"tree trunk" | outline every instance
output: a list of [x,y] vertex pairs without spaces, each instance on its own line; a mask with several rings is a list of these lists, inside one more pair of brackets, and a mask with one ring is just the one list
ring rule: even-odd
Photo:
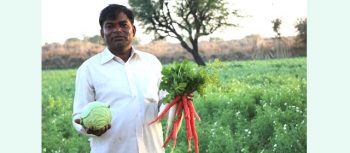
[[187,50],[187,51],[191,53],[196,63],[201,66],[205,66],[206,65],[202,58],[200,56],[198,52],[198,43],[197,41],[199,40],[194,40],[196,41],[192,42],[193,49],[189,47],[185,41],[181,40],[180,39],[181,45],[181,46]]
[[201,66],[205,66],[205,62],[203,60],[200,56],[198,50],[199,50],[198,47],[199,49],[198,44],[198,37],[194,37],[196,38],[192,41],[191,41],[193,48],[190,52],[192,55],[197,64]]
[[205,66],[206,65],[202,58],[200,56],[198,52],[198,50],[193,50],[189,53],[191,53],[195,61],[198,65]]

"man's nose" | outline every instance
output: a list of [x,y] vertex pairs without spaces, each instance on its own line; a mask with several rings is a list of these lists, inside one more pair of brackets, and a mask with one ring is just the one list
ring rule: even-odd
[[116,26],[113,28],[113,32],[118,32],[122,31],[122,28],[120,26]]

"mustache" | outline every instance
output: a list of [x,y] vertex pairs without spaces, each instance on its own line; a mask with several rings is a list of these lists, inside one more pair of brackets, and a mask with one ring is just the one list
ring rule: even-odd
[[127,36],[121,35],[116,35],[111,37],[112,39],[116,39],[127,38]]

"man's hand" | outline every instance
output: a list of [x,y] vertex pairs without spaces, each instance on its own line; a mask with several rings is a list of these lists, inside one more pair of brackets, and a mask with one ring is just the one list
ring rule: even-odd
[[[84,129],[86,130],[87,134],[92,134],[97,136],[101,136],[103,134],[109,129],[111,128],[111,125],[109,124],[107,125],[103,128],[99,130],[95,130],[88,128],[87,128],[83,126]],[[75,119],[74,122],[78,124],[80,124],[80,119]]]
[[185,93],[186,98],[191,101],[193,101],[193,95],[194,97],[193,93]]

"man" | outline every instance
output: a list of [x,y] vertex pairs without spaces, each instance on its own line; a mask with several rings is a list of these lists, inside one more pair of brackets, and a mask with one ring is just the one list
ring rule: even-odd
[[[100,53],[92,57],[83,63],[77,71],[76,82],[76,87],[73,110],[73,125],[79,133],[89,136],[91,152],[96,153],[160,153],[164,152],[163,143],[163,134],[160,121],[151,125],[146,125],[158,116],[158,102],[160,101],[158,93],[161,76],[162,65],[156,57],[148,53],[139,51],[133,48],[131,44],[136,32],[134,24],[134,17],[132,11],[124,6],[115,4],[111,4],[102,10],[100,14],[99,23],[101,28],[100,32],[106,44],[106,48]],[[112,114],[112,123],[100,130],[87,129],[80,124],[80,114],[84,106],[93,101],[100,101],[109,104]]]

